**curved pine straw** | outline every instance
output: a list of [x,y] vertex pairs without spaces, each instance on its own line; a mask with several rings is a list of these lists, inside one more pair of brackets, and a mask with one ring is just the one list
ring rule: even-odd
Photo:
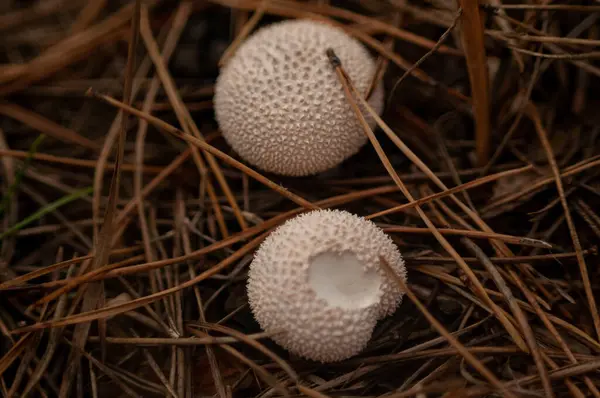
[[526,109],[526,114],[534,123],[535,129],[544,149],[553,174],[560,200],[576,254],[585,292],[594,326],[598,339],[600,339],[600,317],[593,292],[585,259],[582,253],[582,248],[575,224],[572,218],[565,194],[560,171],[556,162],[552,147],[548,139],[547,134],[543,126],[536,107],[533,103],[528,103]]
[[10,334],[19,334],[31,331],[77,324],[110,317],[139,308],[197,284],[218,273],[243,257],[256,248],[262,241],[266,237],[268,233],[263,233],[245,245],[223,261],[193,278],[178,285],[141,298],[122,303],[72,315],[51,321],[39,322],[35,324],[13,330]]
[[[474,290],[479,297],[488,305],[519,347],[527,352],[528,348],[519,333],[500,307],[495,304],[490,298],[486,292],[482,284],[472,270],[452,246],[437,229],[433,223],[425,213],[419,206],[414,206],[420,217],[440,244],[455,260],[461,269],[469,279]],[[392,166],[357,104],[355,99],[353,93],[361,100],[361,105],[364,106],[375,116],[376,114],[356,90],[342,68],[341,63],[332,50],[328,50],[328,54],[339,80],[343,87],[347,99],[370,141],[377,153],[386,169],[396,184],[405,196],[410,202],[414,202],[415,200],[410,192],[401,180]]]
[[461,356],[495,387],[503,393],[505,397],[516,398],[516,395],[511,392],[504,383],[497,379],[491,371],[480,361],[462,344],[450,333],[446,329],[429,311],[409,288],[406,284],[394,271],[384,258],[380,256],[380,264],[388,275],[415,305],[427,320],[448,342]]
[[204,141],[193,136],[186,134],[173,126],[155,117],[123,103],[109,96],[94,92],[93,90],[88,90],[88,95],[93,96],[107,103],[124,110],[131,114],[146,120],[156,127],[197,147],[217,157],[251,177],[262,183],[271,189],[286,197],[295,203],[307,209],[317,209],[318,207],[306,200],[290,192],[262,175],[251,168],[234,159],[230,156]]

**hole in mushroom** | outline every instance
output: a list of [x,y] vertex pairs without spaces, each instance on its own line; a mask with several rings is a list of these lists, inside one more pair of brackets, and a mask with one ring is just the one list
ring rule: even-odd
[[365,308],[378,302],[380,294],[381,277],[375,269],[365,270],[364,266],[353,253],[346,251],[339,254],[328,251],[317,255],[311,259],[308,277],[309,285],[318,297],[325,300],[330,306],[348,309],[358,309]]

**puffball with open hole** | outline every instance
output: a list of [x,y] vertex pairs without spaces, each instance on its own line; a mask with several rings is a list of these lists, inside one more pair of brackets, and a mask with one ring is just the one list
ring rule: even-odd
[[342,210],[317,210],[296,217],[286,222],[267,237],[257,251],[250,266],[247,288],[250,306],[255,318],[263,330],[274,333],[273,340],[289,351],[302,357],[322,362],[339,361],[358,354],[367,345],[377,321],[394,312],[401,302],[404,293],[380,265],[380,255],[402,279],[406,281],[406,270],[400,252],[389,236],[372,222]]

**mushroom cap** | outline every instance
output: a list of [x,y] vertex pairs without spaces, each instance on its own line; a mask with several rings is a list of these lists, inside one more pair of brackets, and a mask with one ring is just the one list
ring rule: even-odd
[[[333,48],[358,91],[366,96],[376,70],[375,62],[363,45],[340,29],[322,22],[307,20],[288,20],[272,24],[257,31],[242,44],[221,71],[216,83],[214,101],[216,118],[225,139],[241,157],[262,170],[288,176],[303,176],[316,174],[334,167],[357,152],[368,140],[344,93],[343,88],[329,62],[325,49]],[[379,84],[369,97],[369,104],[379,113],[383,107],[383,85]],[[371,127],[376,125],[370,114],[363,112]]]
[[274,333],[273,340],[291,352],[305,358],[323,362],[339,361],[359,353],[366,345],[378,320],[392,313],[400,304],[404,293],[380,266],[379,256],[383,257],[401,278],[406,279],[406,270],[400,253],[390,237],[372,222],[345,211],[335,210],[317,210],[299,216],[287,221],[267,237],[257,251],[250,266],[247,288],[250,306],[255,318],[263,330]]

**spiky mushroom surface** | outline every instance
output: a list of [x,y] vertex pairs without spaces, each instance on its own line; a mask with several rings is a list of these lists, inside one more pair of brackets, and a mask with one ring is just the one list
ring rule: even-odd
[[396,310],[404,294],[379,265],[381,255],[402,279],[406,280],[406,270],[400,252],[390,238],[372,222],[345,211],[335,210],[319,210],[303,214],[286,222],[269,235],[258,249],[250,266],[247,288],[250,307],[261,328],[268,332],[283,332],[274,335],[273,340],[286,349],[302,357],[322,362],[331,362],[343,360],[359,353],[367,344],[377,321]]
[[[368,140],[344,94],[343,89],[328,60],[325,49],[333,48],[359,92],[366,96],[376,70],[375,62],[363,45],[340,29],[321,22],[306,20],[287,20],[260,29],[245,41],[221,71],[216,83],[214,101],[216,118],[225,139],[241,157],[262,170],[288,176],[303,176],[316,174],[334,167],[357,152]],[[380,83],[369,97],[369,104],[379,113],[383,107],[383,87]],[[373,128],[375,123],[371,115],[365,114],[367,120]]]

